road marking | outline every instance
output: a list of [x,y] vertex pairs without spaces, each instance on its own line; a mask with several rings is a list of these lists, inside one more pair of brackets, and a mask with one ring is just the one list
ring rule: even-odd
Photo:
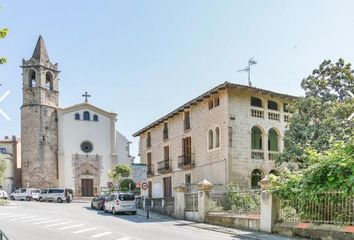
[[79,233],[91,231],[96,229],[96,227],[91,227],[93,228],[84,229],[74,232],[74,234],[78,234]]
[[63,225],[73,223],[71,221],[69,222],[61,222],[48,225],[45,225],[45,227],[49,227]]
[[5,215],[7,216],[1,216],[0,219],[6,218],[10,217],[8,218],[12,218],[16,217],[14,218],[19,217],[26,216],[26,214],[21,214],[17,215],[13,215],[11,216]]
[[32,222],[33,220],[33,222],[45,220],[50,219],[49,217],[46,217],[42,218],[38,218],[27,220],[20,221],[23,223],[28,222]]
[[110,232],[106,232],[98,234],[92,236],[92,238],[97,238],[111,234],[113,233]]
[[29,216],[25,217],[13,218],[9,221],[14,221],[28,219],[32,219],[38,217],[36,216]]
[[54,220],[50,220],[37,222],[33,223],[34,225],[46,223],[57,222],[62,220],[60,219],[56,219]]
[[116,239],[118,240],[128,240],[132,239],[128,237],[125,237],[121,238]]
[[80,227],[85,225],[83,224],[76,224],[78,225],[73,225],[60,228],[57,229],[62,230],[68,229]]

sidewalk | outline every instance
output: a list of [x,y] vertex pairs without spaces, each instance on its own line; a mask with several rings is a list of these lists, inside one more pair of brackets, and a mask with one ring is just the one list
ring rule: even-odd
[[[197,228],[206,230],[219,232],[232,235],[234,236],[238,236],[244,238],[258,240],[281,240],[302,239],[300,238],[292,238],[278,235],[263,233],[265,232],[250,231],[224,227],[220,226],[202,223],[198,223],[192,222],[185,220],[178,220],[174,218],[158,214],[150,211],[148,216],[152,219],[162,221],[178,221],[182,223],[183,223],[183,225]],[[137,214],[141,216],[146,217],[147,212],[139,208]]]

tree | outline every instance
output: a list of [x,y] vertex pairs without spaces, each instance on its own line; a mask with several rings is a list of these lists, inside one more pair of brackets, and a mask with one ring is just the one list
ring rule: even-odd
[[[1,39],[5,38],[8,33],[8,28],[0,28],[0,39]],[[3,64],[7,62],[7,59],[3,57],[0,57],[0,64]]]
[[1,154],[0,157],[0,182],[2,181],[5,176],[6,167],[6,163],[4,159],[3,161]]
[[296,100],[288,107],[292,115],[286,133],[285,131],[284,142],[286,147],[283,153],[277,159],[278,163],[285,162],[295,162],[299,164],[300,168],[305,168],[309,166],[308,155],[306,149],[311,148],[316,151],[320,152],[328,150],[333,142],[344,140],[350,135],[350,131],[354,126],[353,121],[349,121],[348,118],[354,111],[354,99],[351,98],[348,91],[354,92],[354,80],[353,71],[350,64],[345,63],[344,59],[339,59],[337,63],[333,63],[329,60],[326,60],[306,78],[302,80],[301,85],[305,92],[305,96]]
[[121,181],[120,186],[120,190],[125,192],[130,191],[134,191],[136,188],[136,183],[131,179],[125,179]]
[[131,167],[125,164],[120,164],[111,170],[109,171],[108,176],[115,181],[118,185],[119,186],[123,178],[126,178],[130,176],[132,172]]

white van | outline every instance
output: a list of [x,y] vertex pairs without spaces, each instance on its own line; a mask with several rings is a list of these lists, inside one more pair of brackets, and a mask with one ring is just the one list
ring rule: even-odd
[[57,188],[50,188],[46,189],[42,189],[41,193],[39,194],[38,198],[40,202],[46,201],[53,202],[51,201],[56,201],[59,203],[63,202],[64,201],[68,202],[68,203],[72,201],[73,197],[73,192],[71,189]]
[[32,191],[36,190],[40,190],[39,189],[33,188],[20,188],[16,190],[10,195],[10,199],[13,200],[25,200],[30,201],[32,198]]
[[107,212],[112,212],[113,216],[119,212],[129,212],[133,214],[136,214],[137,210],[135,197],[134,194],[128,193],[112,193],[112,194],[108,196],[106,201],[104,205],[104,211]]
[[37,190],[32,190],[32,199],[38,201],[39,200],[39,196],[41,192],[41,190],[39,189],[35,189]]

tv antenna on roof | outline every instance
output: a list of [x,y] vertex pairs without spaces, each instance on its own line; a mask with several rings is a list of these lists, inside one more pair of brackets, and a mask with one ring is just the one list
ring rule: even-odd
[[257,62],[252,58],[250,58],[248,62],[248,66],[243,69],[236,71],[239,72],[248,72],[248,86],[252,87],[252,84],[250,79],[251,67],[253,65],[257,64]]

